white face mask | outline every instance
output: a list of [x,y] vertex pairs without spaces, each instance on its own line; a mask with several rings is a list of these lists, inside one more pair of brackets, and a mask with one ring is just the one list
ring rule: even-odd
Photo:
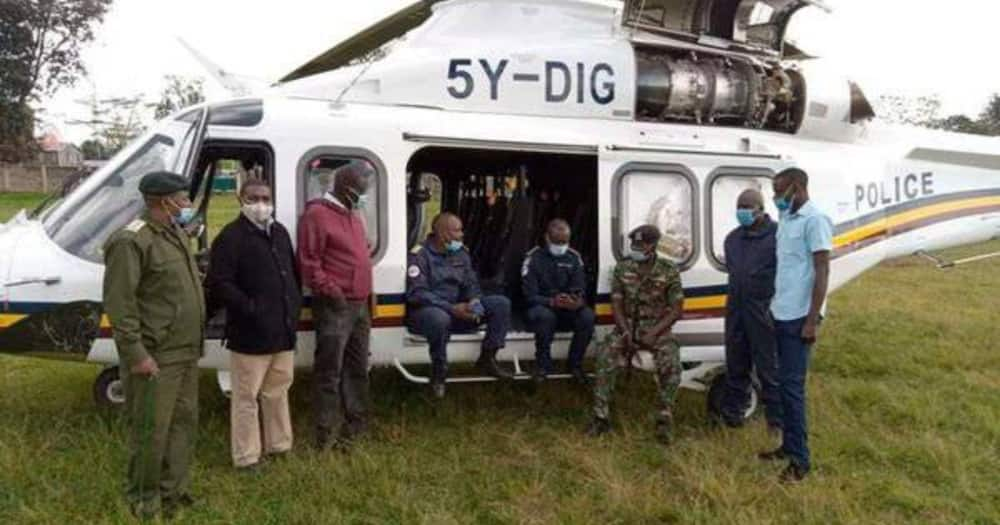
[[266,225],[270,220],[274,210],[272,205],[261,202],[243,204],[241,211],[247,218],[256,224],[261,225]]

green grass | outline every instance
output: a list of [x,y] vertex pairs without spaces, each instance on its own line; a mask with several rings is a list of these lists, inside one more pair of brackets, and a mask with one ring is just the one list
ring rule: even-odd
[[[753,455],[768,444],[761,421],[737,431],[714,428],[706,419],[703,394],[683,391],[677,408],[678,440],[669,450],[658,446],[651,436],[652,379],[640,374],[617,393],[618,430],[607,439],[592,441],[582,436],[589,396],[566,383],[550,383],[534,394],[524,385],[452,386],[444,403],[432,404],[422,389],[407,384],[391,370],[379,370],[373,375],[374,429],[351,456],[310,451],[309,377],[302,375],[293,388],[293,417],[298,440],[293,457],[255,478],[234,473],[229,463],[227,405],[208,372],[202,377],[200,438],[193,484],[201,503],[178,518],[177,523],[902,523],[1000,523],[1000,287],[1000,258],[941,272],[919,259],[906,258],[882,264],[833,295],[809,379],[809,410],[815,471],[805,484],[788,488],[775,482],[779,466],[760,464]],[[0,523],[131,523],[120,492],[125,465],[124,434],[118,419],[104,420],[94,407],[89,391],[98,367],[2,356],[0,370]],[[951,257],[1000,250],[1000,241],[946,252]]]
[[0,223],[7,221],[21,209],[26,209],[29,213],[39,204],[43,201],[46,195],[42,193],[0,193]]

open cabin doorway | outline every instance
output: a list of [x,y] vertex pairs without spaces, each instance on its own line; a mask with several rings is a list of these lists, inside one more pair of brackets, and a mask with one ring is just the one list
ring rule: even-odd
[[525,307],[521,286],[522,265],[526,254],[536,246],[544,247],[544,233],[549,221],[558,217],[567,220],[572,230],[571,247],[580,253],[587,271],[587,301],[593,306],[596,296],[598,268],[598,171],[597,156],[462,148],[428,147],[416,152],[407,165],[408,181],[408,245],[411,249],[429,236],[433,217],[444,211],[455,213],[462,219],[465,230],[465,244],[470,254],[484,294],[503,294],[512,300],[512,330],[518,332],[528,331],[523,319]]

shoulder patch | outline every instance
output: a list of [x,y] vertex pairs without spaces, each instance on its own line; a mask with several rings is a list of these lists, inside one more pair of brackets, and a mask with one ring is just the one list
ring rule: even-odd
[[408,266],[407,273],[408,277],[413,278],[419,277],[421,273],[419,266],[415,264]]
[[415,255],[420,253],[422,251],[423,247],[422,245],[418,244],[410,250],[410,253]]
[[135,233],[139,231],[146,226],[147,222],[141,219],[136,219],[126,226],[125,230]]
[[522,266],[521,273],[522,278],[523,277],[525,276],[529,273],[531,257],[529,256],[524,259]]

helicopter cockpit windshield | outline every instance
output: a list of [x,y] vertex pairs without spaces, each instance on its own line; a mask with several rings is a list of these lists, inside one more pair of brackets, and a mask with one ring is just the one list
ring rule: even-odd
[[144,207],[143,199],[138,189],[139,182],[145,174],[155,171],[166,170],[187,175],[189,158],[194,150],[205,114],[205,108],[198,108],[184,113],[175,118],[162,121],[151,131],[136,141],[135,146],[128,148],[117,155],[57,207],[46,213],[42,219],[46,231],[51,238],[67,252],[94,263],[103,263],[103,244],[111,234],[125,226],[140,215]]

